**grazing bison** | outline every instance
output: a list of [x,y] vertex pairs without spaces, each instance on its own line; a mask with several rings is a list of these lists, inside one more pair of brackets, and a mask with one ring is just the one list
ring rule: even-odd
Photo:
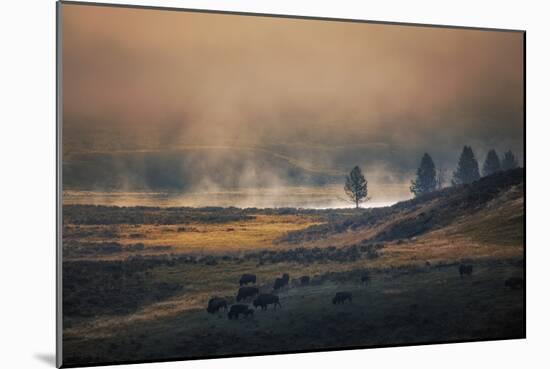
[[289,280],[289,276],[286,272],[285,274],[283,274],[282,278],[276,278],[273,288],[274,290],[278,290],[282,288],[287,285],[288,285]]
[[300,285],[304,286],[309,284],[310,280],[310,277],[308,276],[303,276],[299,278],[300,282]]
[[230,309],[228,315],[228,319],[238,319],[240,314],[242,314],[246,316],[250,315],[248,311],[253,309],[249,309],[248,305],[242,304],[235,304],[230,307]]
[[365,271],[361,276],[361,282],[365,284],[367,284],[370,280],[370,276],[369,272]]
[[239,288],[237,296],[236,295],[236,300],[239,302],[250,297],[253,297],[259,293],[259,289],[255,287],[242,287],[240,288]]
[[505,286],[510,288],[513,289],[519,289],[523,288],[524,284],[524,282],[522,278],[516,277],[511,277],[513,278],[508,278],[505,282]]
[[460,276],[466,275],[471,276],[473,271],[473,265],[460,264],[459,269]]
[[281,307],[278,296],[273,294],[260,294],[253,302],[253,306],[256,308],[260,306],[262,310],[267,310],[268,305],[274,304],[273,305],[275,310],[277,306]]
[[207,312],[212,314],[216,313],[221,309],[225,309],[223,310],[227,311],[227,302],[224,298],[214,297],[210,299],[208,303]]
[[349,300],[350,304],[352,301],[352,294],[349,292],[337,292],[335,296],[332,300],[333,304],[342,304],[347,300]]
[[278,290],[282,288],[286,284],[284,280],[281,278],[276,278],[274,284],[273,288],[274,290]]
[[240,279],[239,282],[240,286],[247,285],[245,284],[251,283],[255,284],[256,282],[256,275],[252,274],[243,274]]
[[254,315],[254,310],[250,308],[249,308],[244,312],[244,316],[246,317],[250,317],[248,316],[253,317]]

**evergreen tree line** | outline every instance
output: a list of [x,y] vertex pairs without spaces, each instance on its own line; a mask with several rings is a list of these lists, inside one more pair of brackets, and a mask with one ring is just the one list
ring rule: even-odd
[[[410,190],[416,197],[442,188],[445,180],[442,168],[437,169],[431,156],[426,152],[422,158],[416,173],[416,177],[411,182]],[[453,186],[471,183],[481,178],[478,162],[470,146],[464,146],[451,182]],[[368,182],[359,167],[355,166],[346,178],[344,190],[349,200],[358,208],[360,203],[364,202],[369,200],[368,193]],[[518,163],[512,151],[505,152],[501,160],[495,150],[491,149],[487,154],[482,170],[483,176],[487,176],[500,171],[510,170],[518,167]]]
[[[417,170],[415,179],[411,181],[410,191],[416,196],[431,192],[435,190],[443,187],[444,177],[441,168],[437,171],[433,160],[429,154],[425,153]],[[464,146],[451,182],[453,186],[471,183],[481,178],[478,162],[470,146]],[[517,168],[518,163],[512,151],[506,151],[501,160],[495,150],[491,149],[487,154],[482,170],[483,176],[487,176],[497,172]]]

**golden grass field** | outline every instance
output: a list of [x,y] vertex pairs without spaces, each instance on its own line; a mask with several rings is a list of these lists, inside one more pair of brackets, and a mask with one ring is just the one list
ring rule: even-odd
[[[273,243],[288,231],[300,230],[321,223],[315,219],[296,216],[259,215],[257,219],[219,224],[193,224],[165,226],[149,225],[132,226],[128,225],[96,226],[80,226],[80,229],[93,231],[103,227],[116,232],[116,238],[93,236],[86,239],[90,242],[100,242],[115,241],[124,245],[142,243],[146,247],[140,252],[124,252],[113,255],[91,255],[86,258],[108,260],[125,258],[134,254],[149,255],[159,255],[168,253],[196,253],[200,254],[235,253],[267,249],[283,249],[297,246],[284,243]],[[473,258],[480,257],[517,255],[522,252],[521,244],[505,245],[477,240],[457,229],[463,226],[459,225],[435,231],[428,235],[416,238],[403,244],[391,243],[391,248],[387,248],[383,253],[388,253],[387,260],[396,265],[417,260],[446,260],[469,257]],[[366,237],[364,232],[348,232],[309,244],[301,244],[300,247],[326,247],[330,245],[342,246],[352,244]],[[171,246],[168,252],[155,250],[154,246]],[[68,227],[68,239],[72,228]],[[185,228],[185,231],[178,231],[178,228]],[[489,237],[485,233],[482,237]]]
[[[255,219],[218,224],[206,223],[197,223],[174,225],[155,225],[151,224],[137,225],[124,224],[120,225],[65,225],[65,239],[71,239],[78,230],[93,234],[84,239],[89,242],[104,242],[115,241],[123,245],[142,243],[146,248],[140,253],[146,255],[163,254],[167,251],[156,251],[152,246],[171,246],[170,252],[181,253],[216,253],[239,252],[270,248],[274,247],[273,241],[290,231],[300,230],[321,223],[314,217],[287,215],[255,215]],[[133,253],[121,253],[116,255],[93,255],[89,257],[95,259],[100,258],[104,259],[125,258]],[[114,234],[115,238],[111,235],[105,236],[104,230]],[[77,238],[82,241],[81,237]]]

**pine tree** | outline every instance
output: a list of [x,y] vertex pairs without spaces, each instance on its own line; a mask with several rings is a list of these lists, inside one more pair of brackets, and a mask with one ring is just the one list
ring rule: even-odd
[[500,160],[495,150],[491,149],[487,154],[483,167],[483,176],[487,176],[500,171],[501,169],[501,165]]
[[463,150],[460,157],[456,171],[453,174],[453,179],[452,181],[453,185],[468,184],[474,182],[480,178],[479,168],[478,163],[476,159],[472,149],[468,146],[464,146]]
[[518,163],[512,151],[510,150],[504,154],[504,157],[502,161],[502,170],[507,170],[514,169],[518,167]]
[[415,196],[419,196],[423,194],[428,193],[435,190],[437,185],[436,175],[436,171],[434,163],[432,159],[428,153],[426,153],[422,156],[421,162],[416,174],[416,179],[412,180],[411,183],[410,190]]
[[346,194],[355,205],[358,209],[360,203],[368,201],[368,183],[359,167],[355,166],[352,170],[348,176],[346,176],[346,181],[344,189]]

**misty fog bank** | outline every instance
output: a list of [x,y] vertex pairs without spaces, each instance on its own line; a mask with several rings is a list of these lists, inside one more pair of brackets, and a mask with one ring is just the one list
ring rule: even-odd
[[388,204],[411,197],[408,188],[423,154],[428,151],[448,185],[464,144],[472,147],[480,166],[489,149],[514,152],[521,166],[523,162],[524,114],[523,33],[423,27],[159,11],[141,12],[124,8],[64,6],[63,44],[63,114],[63,190],[75,191],[66,200],[93,203],[172,205],[177,206],[342,207],[344,177],[355,165],[360,167],[369,183],[371,204]]
[[[355,205],[347,201],[342,186],[338,185],[328,185],[315,187],[295,186],[284,186],[276,188],[234,189],[211,191],[187,192],[183,193],[175,192],[157,192],[143,191],[133,192],[111,191],[81,191],[69,190],[63,192],[63,201],[64,205],[75,204],[125,206],[182,207],[201,207],[214,206],[218,207],[261,208],[280,208],[284,207],[322,209],[329,208],[351,208]],[[411,198],[407,184],[395,185],[373,186],[370,190],[372,200],[361,205],[365,208],[372,207],[390,206],[396,202]]]

